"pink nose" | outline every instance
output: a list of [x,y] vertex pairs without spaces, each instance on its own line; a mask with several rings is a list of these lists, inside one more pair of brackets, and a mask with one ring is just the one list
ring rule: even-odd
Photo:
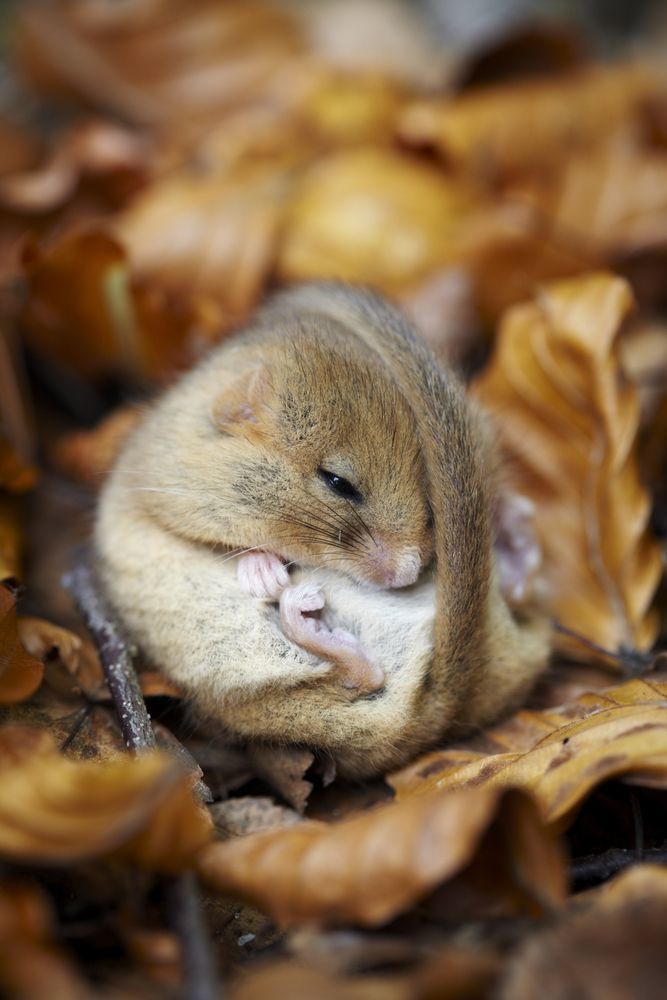
[[392,588],[398,588],[410,585],[417,580],[421,567],[421,560],[418,548],[414,546],[410,546],[394,551],[388,548],[382,543],[378,543],[373,555],[373,564],[378,580],[382,585]]

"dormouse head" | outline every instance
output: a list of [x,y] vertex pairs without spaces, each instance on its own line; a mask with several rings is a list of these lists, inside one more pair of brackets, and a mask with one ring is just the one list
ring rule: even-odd
[[382,587],[401,587],[414,583],[432,554],[431,520],[421,452],[410,408],[381,364],[368,350],[319,322],[317,330],[300,329],[283,335],[267,359],[261,357],[239,374],[215,400],[210,414],[230,471],[228,486],[243,530],[233,543],[269,547],[285,558],[304,565],[327,566]]

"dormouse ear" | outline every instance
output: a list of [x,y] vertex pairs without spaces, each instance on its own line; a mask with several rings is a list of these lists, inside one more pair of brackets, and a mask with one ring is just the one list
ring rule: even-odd
[[495,550],[501,590],[508,603],[515,606],[522,604],[533,598],[537,575],[542,561],[541,548],[533,526],[534,505],[527,497],[515,493],[505,492],[499,498],[495,516]]
[[227,385],[214,402],[211,409],[211,420],[222,433],[252,437],[260,437],[263,431],[262,420],[270,389],[270,377],[267,369],[260,364],[241,373],[237,378]]

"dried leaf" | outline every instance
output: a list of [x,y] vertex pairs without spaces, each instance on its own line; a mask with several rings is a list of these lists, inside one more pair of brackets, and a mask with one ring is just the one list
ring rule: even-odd
[[270,797],[242,796],[229,799],[215,804],[209,808],[217,830],[223,838],[235,837],[280,828],[292,826],[301,821],[300,814],[293,809],[276,804]]
[[51,211],[63,205],[74,193],[77,186],[82,179],[104,180],[105,194],[125,199],[146,177],[149,158],[149,148],[146,140],[122,127],[100,120],[75,126],[69,132],[59,136],[49,159],[42,165],[23,172],[15,172],[0,178],[0,205],[11,211],[23,213],[42,213]]
[[273,788],[298,812],[303,812],[313,787],[312,782],[308,781],[305,776],[315,761],[313,753],[305,748],[265,746],[261,744],[252,744],[247,749],[247,755],[253,771]]
[[142,414],[141,408],[131,405],[120,407],[107,416],[92,430],[76,431],[68,434],[57,442],[53,454],[53,461],[66,475],[80,483],[94,489],[99,488],[106,477],[126,440],[138,424]]
[[501,1000],[531,1000],[538,995],[556,998],[591,996],[620,1000],[634,996],[655,1000],[662,998],[667,970],[667,959],[662,932],[667,916],[667,875],[662,867],[644,865],[624,873],[608,885],[583,913],[574,909],[552,928],[531,938],[515,955],[510,963],[498,994]]
[[[294,828],[253,835],[209,846],[199,856],[199,872],[205,880],[219,890],[248,897],[266,909],[280,925],[353,923],[376,926],[390,920],[470,864],[491,825],[496,831],[495,842],[511,855],[522,886],[539,885],[545,897],[557,904],[564,892],[562,861],[554,842],[544,835],[531,804],[516,792],[503,797],[483,789],[448,795],[415,796],[408,801],[380,806],[371,812],[333,826],[305,821]],[[517,806],[525,809],[519,824]]]
[[263,1000],[268,995],[288,996],[292,1000],[311,1000],[316,997],[320,1000],[340,1000],[341,996],[348,1000],[412,1000],[414,994],[408,991],[407,987],[393,977],[386,976],[370,978],[366,976],[348,977],[335,977],[308,965],[282,960],[258,970],[245,972],[238,977],[231,995],[232,1000]]
[[14,585],[20,580],[22,575],[21,568],[23,540],[22,522],[18,498],[0,493],[0,584]]
[[643,64],[621,64],[614,67],[598,67],[550,80],[518,83],[475,91],[458,98],[439,97],[418,101],[405,109],[398,126],[401,139],[420,146],[432,144],[446,161],[485,176],[532,170],[551,171],[564,155],[579,148],[588,148],[636,118],[644,102],[661,91],[660,78]]
[[19,319],[27,339],[38,352],[53,362],[86,377],[94,377],[111,372],[152,379],[163,378],[184,362],[195,348],[201,349],[212,334],[196,302],[170,299],[165,290],[135,279],[130,271],[125,251],[121,244],[103,228],[89,228],[68,233],[46,249],[30,246],[24,254],[23,266],[27,285],[27,296]]
[[401,800],[440,789],[450,791],[474,787],[522,787],[536,798],[545,821],[563,826],[571,820],[574,812],[596,786],[613,777],[623,776],[625,780],[662,788],[667,787],[667,683],[663,677],[654,681],[636,680],[603,691],[587,694],[565,708],[540,712],[522,711],[484,735],[483,750],[474,745],[436,751],[421,758],[392,776],[390,782]]
[[[4,763],[2,786],[0,793],[0,855],[19,863],[65,864],[111,854],[124,857],[151,869],[176,871],[191,864],[194,854],[210,837],[210,820],[193,799],[190,783],[176,764],[162,754],[152,754],[137,758],[127,756],[106,762],[73,762],[52,751],[32,754],[8,767],[4,755],[0,752],[0,767]],[[11,741],[11,727],[4,727],[3,734]]]
[[304,171],[287,220],[278,266],[281,276],[289,281],[327,277],[369,284],[391,291],[417,281],[430,272],[457,259],[459,234],[474,205],[473,191],[459,181],[452,181],[434,167],[395,151],[378,148],[361,148],[333,153]]
[[43,619],[24,616],[18,619],[18,631],[22,644],[29,654],[46,663],[45,672],[45,683],[61,697],[79,699],[82,693],[90,700],[102,700],[110,697],[106,684],[105,676],[95,648],[92,643],[68,629],[63,628]]
[[42,663],[27,653],[19,638],[16,615],[15,598],[6,588],[0,584],[0,703],[9,703],[21,701],[31,696],[41,683],[44,670]]
[[[638,393],[622,376],[616,334],[632,300],[628,286],[620,279],[600,273],[545,287],[532,303],[511,309],[500,328],[495,354],[474,389],[494,417],[519,490],[536,502],[535,524],[543,548],[550,603],[562,624],[609,650],[649,648],[655,638],[657,622],[648,610],[663,570],[660,552],[648,529],[650,501],[639,480],[635,449],[639,417]],[[585,649],[577,643],[576,655],[585,655]]]
[[129,8],[54,0],[46,6],[34,1],[20,8],[18,48],[21,68],[33,85],[50,95],[63,95],[101,108],[133,123],[158,125],[170,122],[181,125],[214,118],[239,103],[275,99],[275,91],[280,89],[280,74],[289,76],[290,60],[303,48],[298,26],[289,13],[262,3],[220,4],[212,0],[197,5],[196,11],[177,0],[140,0]]
[[277,163],[275,157],[267,163],[245,160],[235,167],[208,175],[197,167],[174,172],[151,187],[116,220],[115,231],[127,249],[133,271],[138,280],[150,282],[188,300],[197,295],[218,306],[217,323],[227,329],[244,318],[258,299],[275,257],[278,235],[292,186],[292,155],[287,149]]
[[54,943],[55,932],[54,921],[46,897],[41,894],[37,886],[9,882],[0,886],[0,986],[7,997],[48,997],[54,1000],[89,1000],[89,989]]
[[[21,493],[32,488],[36,482],[37,474],[34,464],[34,446],[32,426],[28,414],[27,392],[14,337],[9,332],[7,323],[3,320],[0,332],[0,487],[13,492]],[[6,302],[0,300],[0,307],[6,308]]]

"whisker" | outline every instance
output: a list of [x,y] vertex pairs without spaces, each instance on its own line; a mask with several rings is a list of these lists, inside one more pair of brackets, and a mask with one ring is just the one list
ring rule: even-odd
[[354,515],[361,524],[364,530],[369,536],[376,546],[377,542],[370,529],[365,521],[361,516],[354,505],[346,497],[344,498],[350,509]]
[[246,553],[259,550],[271,549],[271,544],[268,542],[264,543],[261,543],[257,545],[242,549],[238,549],[232,550],[223,556],[216,556],[215,561],[223,564]]
[[[336,513],[340,520],[332,522],[323,516],[320,512],[305,509],[301,507],[294,508],[309,516],[317,518],[321,524],[325,526],[334,534],[339,535],[337,534],[345,528],[345,533],[353,538],[355,537],[355,533],[349,530],[349,524]],[[327,506],[324,502],[315,497],[311,497],[315,502]],[[311,494],[306,495],[311,496]]]

